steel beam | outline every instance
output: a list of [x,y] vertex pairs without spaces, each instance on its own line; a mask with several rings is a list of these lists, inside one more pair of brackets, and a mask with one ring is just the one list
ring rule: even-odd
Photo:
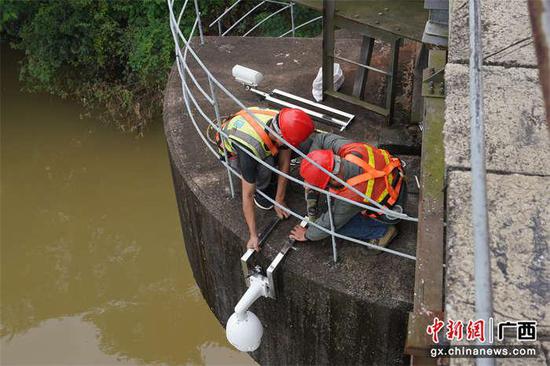
[[389,112],[386,118],[386,123],[391,124],[393,116],[394,109],[395,93],[396,76],[398,68],[398,61],[401,39],[397,38],[392,43],[390,66],[389,70],[390,76],[387,86],[386,95],[386,108]]
[[335,34],[334,24],[335,4],[335,0],[323,0],[323,48],[322,52],[323,64],[322,68],[323,82],[322,84],[323,88],[323,92],[330,92],[334,90],[334,79],[333,74],[334,62],[333,55],[334,57]]
[[[357,67],[356,75],[352,95],[361,99],[364,92],[366,82],[368,75],[368,69],[361,67]],[[364,35],[362,40],[362,44],[360,54],[359,63],[367,65],[370,65],[373,50],[374,46],[374,38]]]
[[[419,206],[419,218],[417,239],[414,300],[413,312],[409,314],[408,328],[405,352],[412,355],[412,365],[435,365],[437,360],[426,357],[426,352],[433,344],[426,331],[426,327],[433,322],[434,316],[443,319],[443,273],[444,251],[444,163],[443,131],[445,100],[438,95],[427,93],[424,100],[424,123],[422,143],[421,168],[421,184]],[[442,50],[430,50],[428,60],[428,69],[444,70],[446,61],[446,52]]]

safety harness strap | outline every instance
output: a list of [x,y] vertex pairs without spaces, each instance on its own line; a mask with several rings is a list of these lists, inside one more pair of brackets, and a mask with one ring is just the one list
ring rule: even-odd
[[377,170],[360,158],[352,154],[347,154],[344,158],[349,161],[362,168],[366,172],[357,176],[350,178],[347,182],[349,185],[354,186],[373,179],[384,177],[386,189],[390,197],[388,200],[388,205],[392,205],[398,200],[402,178],[401,176],[394,190],[388,178],[395,168],[400,168],[401,164],[400,160],[396,158],[391,158],[389,164],[386,165],[383,170]]
[[[235,115],[240,116],[244,118],[255,131],[265,144],[268,148],[273,156],[277,156],[278,150],[271,139],[265,131],[263,127],[259,125],[255,119],[245,110],[241,110]],[[271,116],[276,116],[277,112],[265,110],[254,112],[256,114],[261,114]]]

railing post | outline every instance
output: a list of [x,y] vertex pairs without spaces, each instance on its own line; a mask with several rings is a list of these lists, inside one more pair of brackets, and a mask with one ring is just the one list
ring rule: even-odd
[[333,259],[336,264],[337,261],[337,256],[336,239],[334,235],[335,229],[333,220],[332,209],[331,199],[330,195],[326,194],[327,203],[328,207],[328,212],[330,221],[331,229],[331,234],[333,253]]
[[[221,130],[221,120],[218,103],[217,98],[215,92],[215,88],[210,76],[208,76],[208,80],[210,88],[212,101],[213,101],[212,105],[213,105],[218,128]],[[222,148],[224,156],[225,162],[227,163],[226,167],[227,171],[230,188],[231,196],[234,200],[235,196],[234,187],[231,172],[229,168],[229,161],[226,150],[225,145],[225,138],[220,132],[220,136],[222,143]]]
[[292,37],[295,37],[295,26],[294,9],[294,5],[295,5],[292,1],[290,4],[291,26],[292,32]]
[[196,17],[198,21],[198,25],[200,38],[200,44],[203,45],[204,43],[204,38],[203,33],[202,24],[200,16],[200,12],[197,0],[194,0],[195,9]]

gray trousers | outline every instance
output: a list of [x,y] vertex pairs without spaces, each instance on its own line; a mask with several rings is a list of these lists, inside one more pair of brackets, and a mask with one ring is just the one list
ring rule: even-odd
[[[263,191],[271,184],[273,172],[268,168],[259,162],[256,169],[256,181],[255,179],[256,188]],[[238,161],[238,157],[234,157],[229,159],[230,166],[234,169],[241,175],[240,167]],[[270,156],[263,160],[271,166],[274,166],[275,162],[274,156]]]

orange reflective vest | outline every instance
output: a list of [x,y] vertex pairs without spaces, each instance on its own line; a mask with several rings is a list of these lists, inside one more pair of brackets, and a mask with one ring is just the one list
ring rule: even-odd
[[[388,151],[363,143],[351,143],[343,146],[337,154],[342,158],[360,167],[363,171],[363,173],[349,179],[347,183],[352,186],[360,192],[364,192],[366,196],[386,207],[391,208],[396,203],[400,193],[404,177],[404,173],[400,159],[391,156]],[[370,204],[366,198],[345,187],[341,189],[331,189],[331,192],[352,200],[358,202]],[[365,210],[363,214],[370,217],[375,217],[380,215],[371,211]]]

